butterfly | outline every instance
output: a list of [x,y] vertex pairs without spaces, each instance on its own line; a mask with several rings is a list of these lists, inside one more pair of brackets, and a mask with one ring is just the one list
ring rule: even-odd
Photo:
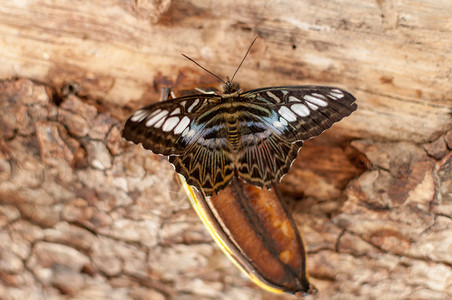
[[288,172],[304,141],[318,135],[357,109],[354,96],[340,88],[321,86],[284,86],[260,88],[242,93],[237,83],[227,80],[224,86],[222,95],[210,94],[202,94],[182,97],[152,104],[137,110],[125,122],[122,135],[126,140],[139,144],[157,154],[168,156],[176,171],[182,175],[188,183],[209,196],[225,188],[235,176],[249,184],[270,188],[274,182],[279,183],[282,177]]
[[143,147],[155,153],[168,156],[176,171],[185,177],[187,182],[209,195],[226,187],[234,175],[253,185],[270,187],[273,182],[278,182],[288,171],[304,141],[318,135],[357,109],[355,99],[350,93],[337,88],[318,86],[286,86],[262,88],[240,93],[238,85],[227,81],[222,96],[206,94],[182,97],[149,105],[134,112],[126,122],[122,133],[124,138],[135,143],[141,143]]

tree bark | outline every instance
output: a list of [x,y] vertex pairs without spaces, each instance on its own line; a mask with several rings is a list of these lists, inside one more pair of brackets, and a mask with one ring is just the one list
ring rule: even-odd
[[31,0],[20,2],[5,0],[0,10],[0,299],[292,299],[285,295],[274,296],[255,287],[222,255],[193,212],[166,159],[121,140],[121,122],[137,107],[157,101],[162,87],[169,86],[181,95],[196,87],[219,87],[216,79],[179,55],[183,52],[222,77],[233,74],[255,34],[260,37],[235,78],[244,90],[266,86],[312,84],[338,86],[352,92],[357,98],[358,110],[316,139],[307,142],[280,187],[303,234],[308,252],[308,266],[312,282],[320,291],[314,298],[452,298],[452,69],[451,1],[372,2],[342,1],[267,2],[263,1],[86,1],[82,2]]

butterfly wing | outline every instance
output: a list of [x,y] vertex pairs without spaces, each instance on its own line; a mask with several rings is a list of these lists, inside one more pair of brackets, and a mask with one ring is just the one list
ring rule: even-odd
[[250,184],[256,185],[261,187],[265,186],[268,188],[272,188],[272,183],[276,182],[279,183],[281,179],[289,170],[293,161],[295,160],[301,147],[303,142],[299,141],[292,143],[286,140],[278,134],[273,134],[254,146],[250,147],[239,156],[236,163],[239,178],[240,178]]
[[273,117],[264,121],[269,125],[279,128],[284,132],[284,136],[293,142],[299,140],[307,140],[322,133],[336,122],[349,115],[358,108],[354,96],[347,92],[338,88],[322,86],[283,86],[281,87],[272,87],[253,90],[241,94],[241,97],[248,99],[254,103],[261,103],[261,105],[269,105],[276,114],[271,116]]
[[213,190],[221,190],[229,183],[233,174],[232,158],[224,150],[228,147],[226,141],[223,123],[225,123],[221,112],[212,124],[206,121],[206,116],[217,115],[217,109],[221,101],[221,96],[205,94],[178,98],[149,105],[134,112],[125,123],[122,134],[124,138],[137,144],[142,144],[144,148],[148,149],[157,154],[169,156],[169,160],[174,166],[176,171],[185,177],[186,181],[191,185],[203,190],[210,195]]
[[187,152],[180,156],[170,156],[169,160],[174,166],[177,172],[183,175],[189,185],[195,186],[198,190],[203,191],[208,196],[225,188],[231,180],[234,174],[234,167],[232,158],[223,150],[216,150],[210,147],[200,145],[197,143],[193,143],[187,150]]
[[127,120],[124,126],[122,134],[124,138],[137,144],[141,143],[143,147],[157,154],[166,155],[181,155],[186,151],[186,147],[192,143],[197,134],[190,125],[203,111],[218,104],[221,99],[218,95],[199,95],[182,97],[171,100],[155,103],[140,109],[133,113]]
[[265,127],[266,133],[263,138],[254,140],[253,144],[247,144],[238,158],[236,163],[239,177],[252,184],[270,187],[273,182],[278,182],[289,170],[298,153],[303,141],[318,135],[357,109],[354,97],[349,93],[337,88],[317,86],[287,86],[258,89],[246,92],[239,96],[248,100],[251,106],[260,106],[269,112],[253,121],[260,126],[252,126],[242,129],[242,137],[246,137],[253,133],[251,129]]

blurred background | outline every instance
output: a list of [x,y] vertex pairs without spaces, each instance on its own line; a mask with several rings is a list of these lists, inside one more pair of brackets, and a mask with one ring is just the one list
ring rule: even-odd
[[227,260],[203,227],[176,180],[173,169],[166,159],[121,140],[121,124],[134,109],[159,100],[161,87],[170,87],[180,96],[198,87],[222,87],[219,81],[180,55],[186,54],[220,77],[232,76],[255,35],[259,37],[235,79],[244,90],[269,86],[310,84],[336,86],[351,92],[357,98],[358,110],[314,140],[307,142],[280,188],[306,241],[310,279],[320,292],[311,299],[397,298],[444,299],[452,297],[452,119],[452,1],[347,1],[244,1],[148,0],[124,1],[2,0],[0,12],[0,299],[292,299],[291,295],[272,295],[256,287]]

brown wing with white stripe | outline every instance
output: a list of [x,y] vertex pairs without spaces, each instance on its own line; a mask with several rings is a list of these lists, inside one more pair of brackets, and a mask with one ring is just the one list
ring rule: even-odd
[[222,97],[215,95],[198,95],[194,96],[183,97],[171,100],[155,103],[140,109],[135,112],[129,117],[124,126],[122,134],[124,138],[137,144],[142,144],[144,148],[148,149],[157,154],[166,155],[182,155],[186,150],[187,145],[192,143],[197,134],[196,130],[191,126],[193,121],[204,111],[216,106],[220,101]]
[[343,90],[334,87],[314,86],[282,86],[257,89],[243,93],[241,96],[248,99],[255,104],[268,105],[277,114],[266,121],[269,125],[284,132],[286,139],[292,142],[306,140],[318,135],[357,109],[354,96]]

